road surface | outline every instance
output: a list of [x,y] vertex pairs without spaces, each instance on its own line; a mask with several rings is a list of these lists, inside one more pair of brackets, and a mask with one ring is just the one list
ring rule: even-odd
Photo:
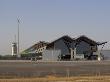
[[11,76],[26,77],[31,77],[35,76],[40,77],[44,77],[49,75],[62,76],[74,76],[89,75],[110,75],[110,61],[67,61],[55,62],[51,62],[35,61],[31,61],[15,60],[0,60],[0,76]]

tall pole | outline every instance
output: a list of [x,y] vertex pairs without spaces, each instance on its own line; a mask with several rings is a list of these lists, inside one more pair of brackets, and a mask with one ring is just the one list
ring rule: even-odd
[[19,58],[20,57],[19,48],[19,27],[20,21],[21,20],[17,19],[18,27],[18,50],[17,57]]

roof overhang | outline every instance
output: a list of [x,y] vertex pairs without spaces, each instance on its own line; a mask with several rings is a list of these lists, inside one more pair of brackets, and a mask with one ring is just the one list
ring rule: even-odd
[[104,45],[108,42],[107,41],[105,42],[97,42],[97,45]]

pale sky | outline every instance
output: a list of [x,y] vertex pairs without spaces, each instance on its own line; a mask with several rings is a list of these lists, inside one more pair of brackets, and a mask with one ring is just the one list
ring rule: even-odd
[[[0,38],[1,36],[0,43],[0,54],[11,54],[11,44],[14,40],[14,35],[17,34],[17,18],[19,18],[21,19],[20,30],[20,47],[21,51],[27,48],[37,42],[40,41],[44,40],[45,41],[49,41],[55,40],[55,39],[64,35],[69,35],[74,38],[75,37],[82,35],[85,35],[92,39],[96,41],[110,41],[110,36],[109,38],[110,32],[110,0],[0,0]],[[105,49],[109,49],[110,47],[110,43],[108,43],[105,48]]]

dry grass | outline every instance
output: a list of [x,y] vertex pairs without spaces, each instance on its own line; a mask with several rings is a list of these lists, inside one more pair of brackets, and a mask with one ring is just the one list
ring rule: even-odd
[[49,77],[41,78],[23,78],[9,79],[0,79],[0,82],[110,82],[110,76],[88,76],[90,77],[84,76],[70,77],[61,77],[47,76]]

